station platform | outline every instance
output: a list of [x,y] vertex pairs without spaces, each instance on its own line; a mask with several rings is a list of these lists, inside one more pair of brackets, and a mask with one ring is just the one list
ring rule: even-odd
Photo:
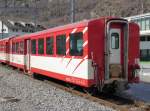
[[141,71],[140,72],[140,80],[143,82],[150,83],[150,62],[140,62]]

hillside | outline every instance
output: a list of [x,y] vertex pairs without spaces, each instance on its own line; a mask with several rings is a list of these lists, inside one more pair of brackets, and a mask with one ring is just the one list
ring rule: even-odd
[[[59,25],[66,24],[70,22],[70,0],[0,0],[0,17],[6,18],[7,19],[28,21],[32,21],[35,22],[35,21],[48,27],[51,27]],[[102,16],[108,16],[108,15],[125,17],[128,16],[135,15],[143,13],[148,13],[150,10],[150,0],[75,0],[75,20],[78,21],[80,20],[94,18]]]

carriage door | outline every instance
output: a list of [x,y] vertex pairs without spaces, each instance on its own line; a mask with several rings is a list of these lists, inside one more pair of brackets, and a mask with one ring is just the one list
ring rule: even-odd
[[118,28],[114,28],[110,29],[110,67],[109,65],[110,69],[110,78],[120,78],[122,73],[121,58],[121,43],[120,45],[121,41],[120,43],[121,39],[121,30]]
[[25,70],[29,71],[30,69],[30,40],[25,40],[25,57],[24,58]]
[[120,49],[120,29],[110,29],[110,64],[121,64],[121,60],[119,59],[121,59],[120,54],[121,54]]

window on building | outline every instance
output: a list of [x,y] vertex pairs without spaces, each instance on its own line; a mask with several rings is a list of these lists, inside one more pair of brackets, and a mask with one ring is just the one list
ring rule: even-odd
[[149,61],[150,59],[150,49],[141,49],[140,52],[140,60],[145,61]]
[[145,30],[146,26],[145,23],[145,19],[143,18],[144,19],[140,19],[142,20],[141,25],[141,30]]
[[142,49],[141,52],[141,57],[146,57],[147,55],[147,49]]
[[28,31],[32,33],[32,30],[30,30]]
[[32,54],[36,54],[36,40],[31,40],[31,44]]
[[146,26],[146,30],[149,30],[150,28],[150,18],[146,18],[146,22],[145,20],[146,24],[145,22]]
[[150,59],[150,49],[147,49],[147,55]]
[[44,54],[44,38],[40,38],[39,40],[38,38],[38,54]]
[[146,37],[145,36],[141,36],[140,39],[140,41],[146,41]]
[[70,34],[70,55],[75,56],[82,56],[83,54],[83,33],[81,32],[78,33]]
[[147,36],[147,41],[150,41],[150,36]]
[[59,55],[66,55],[66,36],[64,35],[59,35],[57,36],[56,37],[56,53]]
[[117,33],[112,33],[111,36],[111,48],[114,49],[119,49],[119,34]]
[[53,54],[53,50],[54,44],[53,45],[54,39],[53,37],[48,37],[50,38],[46,38],[46,54],[51,55]]

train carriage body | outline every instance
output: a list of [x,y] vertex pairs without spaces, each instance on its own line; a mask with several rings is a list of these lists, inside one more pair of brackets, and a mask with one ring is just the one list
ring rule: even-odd
[[100,89],[106,84],[110,84],[116,81],[120,84],[122,83],[137,82],[139,81],[137,69],[139,69],[139,63],[138,65],[139,55],[139,28],[137,24],[127,22],[126,20],[118,18],[106,17],[100,19],[90,20],[86,20],[81,22],[63,26],[54,28],[39,32],[18,37],[11,38],[9,41],[9,49],[10,47],[9,56],[9,64],[23,69],[31,73],[35,73],[44,75],[60,80],[85,87],[90,87],[94,86]]
[[25,55],[24,57],[24,39],[23,39],[19,37],[14,37],[10,39],[9,43],[10,47],[9,56],[9,64],[15,67],[19,68],[24,69],[24,61],[25,63],[24,59]]
[[5,64],[9,62],[9,38],[5,38],[5,39],[0,40],[0,61],[1,63],[5,63]]

